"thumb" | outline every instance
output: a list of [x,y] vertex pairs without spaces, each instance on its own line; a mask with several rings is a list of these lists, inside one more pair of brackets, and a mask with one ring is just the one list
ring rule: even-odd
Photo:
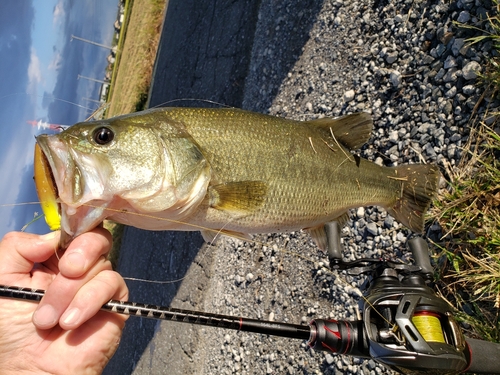
[[8,232],[0,242],[0,277],[7,274],[22,273],[28,273],[32,270],[34,263],[40,263],[45,261],[55,254],[59,242],[60,232],[56,231],[42,236],[23,232]]

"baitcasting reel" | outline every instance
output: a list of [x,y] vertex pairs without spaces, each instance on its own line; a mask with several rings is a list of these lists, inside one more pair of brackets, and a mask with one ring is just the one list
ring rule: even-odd
[[352,262],[342,262],[338,225],[330,222],[327,227],[328,246],[331,268],[346,269],[351,276],[369,272],[373,274],[373,279],[366,293],[362,311],[363,319],[358,321],[315,320],[311,323],[312,331],[309,345],[315,349],[327,350],[340,354],[347,354],[371,358],[397,371],[408,374],[425,373],[441,374],[456,373],[468,367],[465,354],[466,342],[453,316],[451,308],[444,300],[437,296],[430,286],[433,271],[430,261],[426,242],[421,238],[415,238],[407,242],[415,260],[415,266],[376,259],[363,259]]

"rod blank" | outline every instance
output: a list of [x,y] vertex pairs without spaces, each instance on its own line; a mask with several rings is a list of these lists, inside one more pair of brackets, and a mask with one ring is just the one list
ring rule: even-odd
[[[252,319],[225,315],[194,311],[139,303],[112,300],[102,306],[101,310],[115,313],[152,319],[163,320],[209,326],[220,328],[265,334],[276,336],[306,340],[309,340],[311,330],[309,326]],[[0,297],[36,302],[40,302],[45,293],[45,290],[10,286],[0,285]]]

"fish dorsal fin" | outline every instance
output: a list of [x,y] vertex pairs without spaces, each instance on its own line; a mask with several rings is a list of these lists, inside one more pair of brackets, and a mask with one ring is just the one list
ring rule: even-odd
[[325,118],[308,121],[307,124],[320,129],[328,134],[328,137],[331,137],[333,132],[335,140],[350,150],[354,150],[359,148],[367,142],[370,138],[373,126],[373,121],[370,114],[363,112],[356,113],[337,118]]
[[208,191],[210,207],[230,213],[232,215],[239,217],[247,215],[262,205],[268,189],[267,184],[261,181],[239,181],[237,182],[229,182],[209,187]]

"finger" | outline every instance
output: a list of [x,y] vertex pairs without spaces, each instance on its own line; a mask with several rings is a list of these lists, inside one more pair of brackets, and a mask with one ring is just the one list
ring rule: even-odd
[[[113,271],[102,271],[80,289],[73,300],[59,320],[59,325],[66,330],[71,330],[77,328],[95,315],[105,303],[112,299],[123,301],[128,300],[128,289],[122,277],[117,273]],[[124,322],[128,317],[123,314]]]
[[56,275],[54,279],[47,289],[44,296],[40,302],[33,316],[33,322],[39,329],[48,329],[54,327],[58,322],[61,316],[74,298],[80,288],[101,272],[105,270],[111,270],[111,263],[101,256],[94,264],[87,273],[78,278],[70,278],[66,277],[60,273]]
[[56,251],[60,233],[56,231],[43,236],[21,232],[11,232],[6,234],[0,243],[0,276],[3,282],[9,282],[9,279],[12,279],[11,275],[20,275],[29,274],[35,262],[43,262],[50,258]]
[[98,259],[108,253],[111,247],[112,241],[111,233],[103,228],[96,228],[91,231],[83,234],[75,238],[71,243],[59,262],[59,269],[61,274],[69,278],[75,278],[80,277],[90,269],[96,261]]

